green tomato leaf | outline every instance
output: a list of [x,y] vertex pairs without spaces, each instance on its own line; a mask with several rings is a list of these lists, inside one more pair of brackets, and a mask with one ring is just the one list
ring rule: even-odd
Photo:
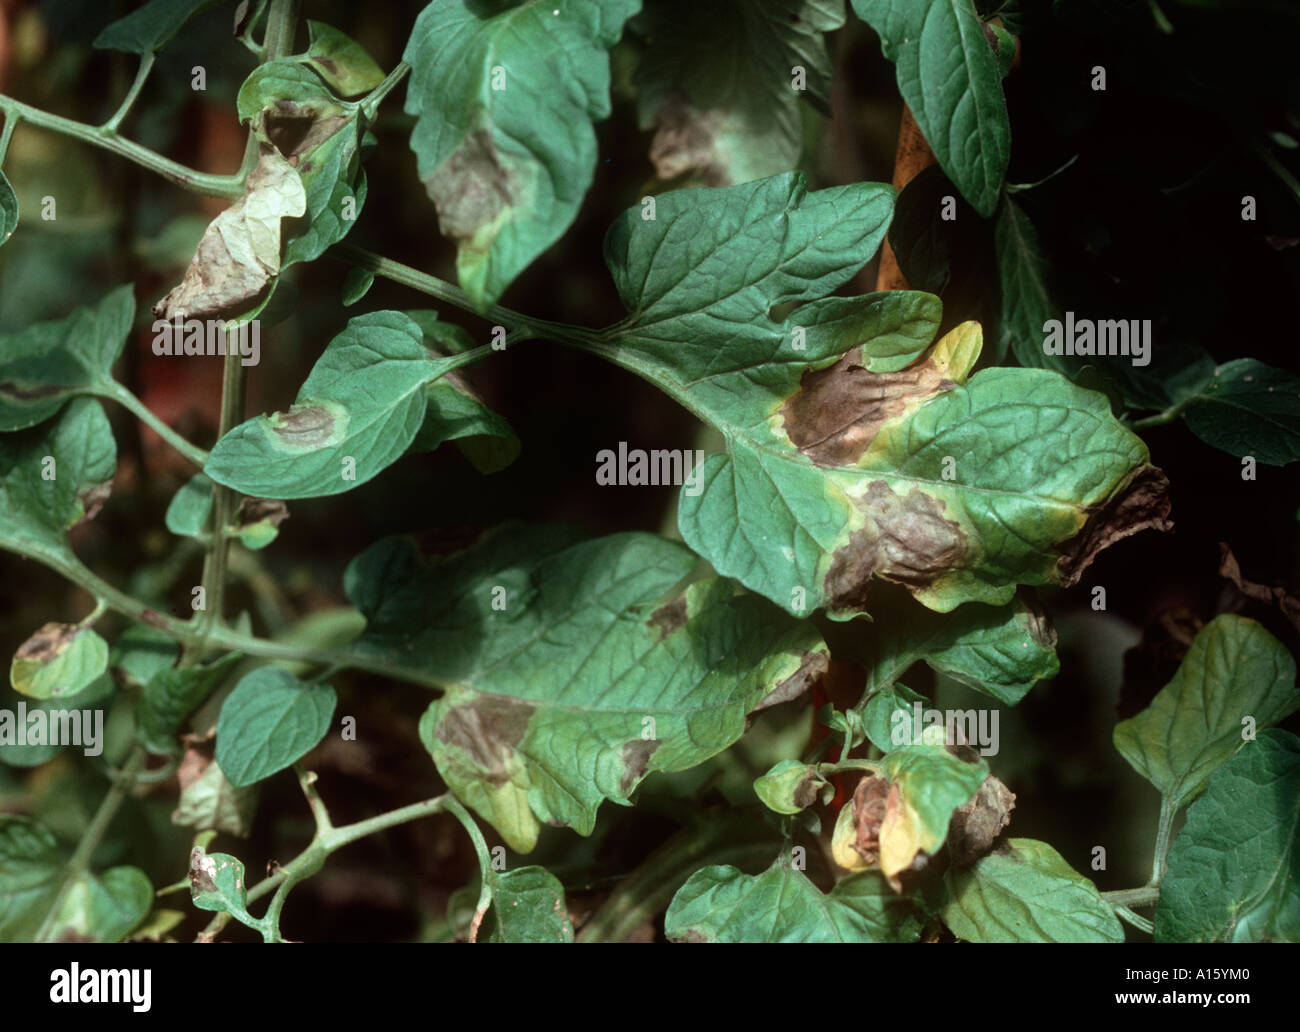
[[683,942],[916,942],[921,932],[921,919],[910,901],[895,896],[877,872],[863,872],[841,880],[827,895],[818,890],[805,875],[779,860],[760,875],[746,875],[733,866],[710,866],[695,872],[676,893],[665,918],[665,930],[670,941]]
[[140,686],[145,685],[155,673],[174,665],[179,656],[180,647],[172,637],[159,629],[143,624],[133,624],[118,636],[110,651],[109,665],[123,674],[128,682]]
[[7,177],[0,170],[0,245],[3,245],[17,228],[19,216],[17,198]]
[[49,829],[27,817],[0,815],[0,940],[8,942],[37,941],[38,936],[48,942],[120,942],[148,915],[153,899],[153,889],[144,873],[133,867],[116,867],[97,876],[87,871],[74,880],[47,929],[41,932],[58,893],[68,857]]
[[1294,942],[1300,939],[1300,737],[1274,728],[1240,750],[1211,777],[1204,794],[1189,807],[1184,827],[1173,841],[1156,911],[1154,935],[1157,941],[1236,942]]
[[1008,705],[1016,705],[1038,681],[1055,676],[1060,669],[1055,650],[1056,636],[1045,614],[1018,597],[1006,606],[996,607],[975,603],[965,604],[946,614],[938,614],[917,605],[896,589],[882,592],[871,624],[859,619],[845,625],[842,641],[836,640],[837,653],[868,668],[868,691],[879,691],[897,681],[916,662],[924,661],[928,666]]
[[1300,377],[1251,359],[1239,359],[1219,366],[1194,394],[1183,411],[1183,417],[1189,428],[1202,440],[1216,448],[1239,457],[1251,455],[1267,465],[1285,465],[1300,458]]
[[308,20],[309,46],[306,52],[296,58],[307,64],[327,82],[340,96],[347,97],[367,92],[378,86],[385,78],[382,69],[362,46],[344,33],[324,23]]
[[899,90],[943,170],[982,216],[992,216],[1000,196],[1010,155],[1010,127],[1001,85],[1002,74],[997,53],[986,37],[972,0],[853,0],[854,11],[880,35],[885,57],[895,63]]
[[354,267],[348,270],[345,276],[341,294],[341,302],[344,307],[350,307],[362,299],[370,289],[374,281],[374,273],[368,270]]
[[107,670],[109,651],[107,643],[94,630],[74,624],[52,622],[44,625],[20,646],[11,661],[10,682],[16,691],[33,698],[45,699],[78,695]]
[[130,284],[113,289],[94,306],[79,308],[60,320],[34,324],[15,334],[0,335],[0,432],[32,427],[59,411],[69,398],[80,393],[110,393],[111,370],[133,325],[135,306]]
[[640,8],[640,0],[549,0],[544,4],[528,2],[484,3],[433,1],[420,13],[402,58],[413,67],[404,110],[417,118],[411,139],[421,179],[438,210],[440,228],[458,245],[457,268],[461,286],[480,310],[495,302],[517,275],[569,227],[592,180],[597,152],[592,122],[609,115],[609,51],[621,34],[623,23]]
[[759,598],[734,595],[731,585],[718,579],[697,583],[675,598],[672,591],[694,569],[696,558],[683,546],[643,534],[620,534],[587,542],[560,527],[506,527],[448,558],[423,558],[410,543],[394,539],[379,542],[351,563],[344,581],[349,596],[368,619],[368,630],[353,647],[425,671],[448,688],[420,722],[420,735],[448,785],[522,853],[533,849],[541,822],[566,825],[590,835],[602,799],[628,804],[632,791],[650,772],[684,770],[712,757],[740,738],[753,709],[797,696],[828,663],[824,645],[811,626],[789,618]]
[[216,761],[234,787],[250,785],[288,767],[320,743],[328,730],[337,700],[332,686],[301,682],[281,667],[262,667],[245,676],[223,703],[216,727]]
[[[915,692],[901,684],[892,684],[873,693],[862,709],[862,724],[868,739],[883,752],[887,753],[906,743],[894,742],[894,731],[904,719],[908,728],[912,726],[915,704],[920,703],[923,709],[928,707],[929,701],[925,696]],[[894,716],[899,712],[903,716]]]
[[203,474],[197,474],[181,487],[169,504],[165,514],[165,525],[170,532],[179,536],[199,537],[206,532],[213,504],[213,485],[211,480]]
[[491,942],[574,942],[574,930],[567,911],[563,886],[558,879],[541,866],[529,866],[492,875],[492,905],[485,918],[479,939]]
[[[806,193],[801,175],[792,174],[716,190],[684,190],[660,196],[653,220],[636,208],[617,219],[606,237],[605,256],[630,317],[604,334],[606,356],[656,384],[722,433],[728,454],[711,456],[682,487],[678,520],[684,540],[717,569],[798,615],[823,606],[837,619],[863,612],[867,590],[875,576],[903,583],[928,607],[947,612],[963,602],[1007,603],[1020,583],[1074,583],[1099,549],[1146,526],[1167,526],[1164,475],[1148,465],[1145,445],[1112,417],[1106,399],[1043,371],[988,369],[962,385],[980,350],[979,325],[961,324],[916,361],[939,327],[942,306],[932,295],[898,290],[854,298],[821,297],[846,281],[876,251],[886,228],[893,194],[888,186],[861,184]],[[768,313],[802,301],[779,323]]]
[[689,172],[703,185],[725,186],[788,171],[798,166],[802,143],[799,98],[806,97],[828,115],[831,65],[823,34],[843,26],[845,18],[843,0],[772,0],[762,3],[732,0],[703,4],[687,0],[652,3],[631,27],[648,41],[636,73],[640,128],[656,130],[649,152],[659,178],[667,181]]
[[116,450],[109,423],[97,400],[79,398],[73,400],[57,418],[26,431],[0,436],[0,547],[31,556],[71,556],[65,532],[84,518],[92,518],[104,501],[116,467]]
[[141,744],[155,754],[173,754],[180,748],[175,737],[187,717],[196,709],[222,684],[241,658],[238,653],[231,653],[210,663],[181,668],[171,667],[157,671],[145,684],[136,712],[136,735]]
[[1123,942],[1124,936],[1120,923],[1091,881],[1075,872],[1056,851],[1045,843],[1029,839],[1012,839],[968,868],[951,868],[944,876],[949,895],[940,916],[957,937],[969,942]]
[[423,346],[421,329],[401,312],[383,311],[356,317],[325,348],[288,412],[256,417],[231,430],[216,443],[204,468],[211,479],[248,495],[290,499],[338,494],[369,481],[404,453],[419,432],[425,416],[427,392],[424,386],[446,370],[451,360],[437,358]]
[[1077,372],[1084,361],[1068,355],[1049,355],[1044,350],[1045,324],[1061,317],[1049,286],[1047,264],[1042,254],[1035,229],[1024,210],[1007,196],[995,222],[994,237],[1000,283],[1000,308],[996,352],[999,361],[1010,351],[1021,365],[1031,368],[1047,368],[1069,376]]
[[200,11],[216,5],[222,0],[150,0],[144,5],[105,27],[93,41],[93,47],[143,55],[163,50],[186,22]]
[[1300,707],[1295,661],[1285,647],[1255,621],[1225,613],[1201,628],[1173,678],[1145,710],[1115,727],[1114,745],[1134,769],[1158,789],[1173,809],[1180,808],[1200,794],[1213,773],[1257,731],[1279,722]]
[[482,473],[487,474],[499,471],[512,463],[521,451],[521,443],[508,422],[486,406],[463,377],[453,371],[428,385],[425,420],[410,449],[414,451],[432,451],[445,441],[455,440],[464,455]]

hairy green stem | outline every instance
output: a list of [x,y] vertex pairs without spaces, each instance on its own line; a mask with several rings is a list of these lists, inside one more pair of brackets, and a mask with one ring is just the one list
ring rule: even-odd
[[373,121],[379,106],[391,90],[395,88],[410,71],[410,66],[404,62],[400,62],[384,80],[361,101],[361,107],[367,121]]
[[1113,907],[1129,907],[1153,905],[1159,900],[1160,888],[1156,885],[1148,885],[1132,889],[1112,891],[1101,893],[1102,899]]
[[155,414],[130,390],[116,381],[110,381],[102,396],[112,399],[123,406],[160,436],[163,440],[201,470],[207,459],[208,453],[185,439],[177,433]]
[[6,109],[0,108],[4,115],[4,122],[3,129],[0,133],[0,166],[3,165],[13,133],[21,119],[19,115]]
[[1137,914],[1126,906],[1114,906],[1114,912],[1118,917],[1147,934],[1152,934],[1154,930],[1153,922]]
[[1166,797],[1162,796],[1161,807],[1158,823],[1156,841],[1154,851],[1151,885],[1156,886],[1162,885],[1167,869],[1167,855],[1170,847],[1172,826],[1177,812]]
[[461,289],[439,278],[345,242],[334,245],[327,253],[338,260],[366,270],[452,305],[462,310],[499,324],[521,335],[515,339],[547,338],[574,344],[587,344],[595,347],[604,343],[602,331],[532,317],[495,304],[480,310]]
[[115,133],[123,120],[132,108],[154,64],[156,55],[152,52],[142,55],[135,78],[117,111],[100,127],[103,132]]
[[166,158],[139,144],[121,137],[115,130],[89,125],[39,110],[0,93],[0,108],[5,114],[7,123],[16,118],[35,126],[51,130],[111,152],[160,175],[185,189],[208,195],[236,198],[242,195],[244,187],[242,175],[217,175],[199,172]]
[[[304,850],[288,864],[281,867],[248,890],[247,899],[250,903],[274,891],[276,895],[260,924],[278,937],[278,922],[285,898],[292,887],[321,869],[329,855],[346,845],[372,834],[440,812],[465,813],[464,809],[450,793],[437,796],[341,827],[330,826],[326,813],[324,829],[316,804],[312,806],[317,828],[312,840]],[[210,941],[229,922],[229,914],[223,912],[216,915],[198,937],[196,941]],[[299,771],[299,781],[303,785],[304,773]],[[313,787],[309,802],[316,796]]]

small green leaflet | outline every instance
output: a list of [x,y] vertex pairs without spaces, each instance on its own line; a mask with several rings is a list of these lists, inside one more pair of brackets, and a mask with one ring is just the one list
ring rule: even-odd
[[1046,843],[1029,839],[1012,839],[968,868],[952,868],[944,875],[949,897],[940,914],[955,936],[969,942],[1123,942],[1124,935],[1118,919],[1090,880],[1078,874]]
[[45,699],[78,695],[107,670],[109,655],[108,645],[93,629],[52,622],[44,625],[24,642],[16,652],[11,663],[10,682],[16,691],[33,698]]
[[1183,410],[1183,417],[1189,428],[1203,441],[1225,452],[1240,457],[1250,455],[1267,464],[1281,466],[1300,458],[1300,377],[1252,359],[1239,359],[1220,366],[1199,388]]
[[110,665],[122,674],[126,683],[142,686],[157,672],[174,665],[180,654],[180,647],[171,636],[162,631],[144,624],[137,623],[126,628],[114,642],[110,651]]
[[255,927],[261,924],[247,912],[247,885],[244,865],[236,857],[221,853],[209,854],[199,846],[192,851],[189,877],[191,882],[191,898],[195,907],[210,912],[226,911],[244,923]]
[[342,32],[322,22],[308,20],[309,44],[307,52],[294,58],[309,65],[342,97],[355,96],[375,88],[384,80],[384,73],[368,52],[357,42]]
[[1279,729],[1269,729],[1241,749],[1212,776],[1203,795],[1189,807],[1185,825],[1174,840],[1156,911],[1154,936],[1157,941],[1234,942],[1294,942],[1300,939],[1300,738]]
[[1178,809],[1199,795],[1214,771],[1242,747],[1248,735],[1279,722],[1300,707],[1300,694],[1296,688],[1296,665],[1289,652],[1257,622],[1232,614],[1223,614],[1201,628],[1173,678],[1144,711],[1116,726],[1113,743],[1126,760],[1164,795],[1172,808]]
[[[797,166],[803,142],[799,98],[806,98],[828,115],[831,66],[823,35],[844,25],[844,0],[717,0],[708,4],[688,0],[658,0],[629,26],[647,40],[636,74],[640,128],[657,130],[649,154],[661,181],[692,172],[704,185],[725,186],[788,171]],[[802,69],[802,86],[795,78],[795,69]]]
[[17,198],[7,177],[0,170],[0,245],[3,245],[17,228],[19,216]]
[[233,786],[240,787],[250,785],[288,767],[316,746],[327,733],[337,700],[333,687],[300,681],[281,667],[262,667],[245,676],[223,703],[216,727],[216,760]]
[[190,18],[206,8],[214,6],[222,0],[150,0],[142,6],[104,28],[92,43],[95,48],[114,50],[144,55],[162,50]]
[[165,525],[171,533],[181,536],[198,537],[205,533],[211,512],[213,499],[213,485],[211,480],[203,474],[197,474],[181,487],[169,504],[165,514]]
[[79,397],[73,400],[58,417],[29,430],[0,436],[0,546],[32,557],[71,556],[65,532],[88,515],[98,511],[116,469],[116,451],[111,429],[98,401]]
[[[68,741],[61,736],[59,745],[42,740],[32,741],[34,727],[52,728],[62,719],[57,712],[73,708],[93,713],[97,710],[106,713],[117,689],[112,674],[106,673],[98,677],[72,699],[65,696],[55,696],[45,699],[33,700],[9,689],[0,692],[0,762],[15,767],[29,768],[43,764],[68,748],[102,754],[104,740],[102,734],[94,744],[85,737],[84,732],[93,730],[82,727],[83,735]],[[32,724],[30,717],[39,712],[44,723]]]
[[895,63],[899,88],[921,131],[946,174],[982,216],[992,216],[1000,196],[1010,154],[1010,126],[1001,84],[1002,72],[997,54],[986,37],[972,0],[853,0],[854,11],[880,35],[885,57]]
[[325,348],[288,412],[256,417],[231,430],[215,444],[204,471],[213,480],[248,495],[288,499],[340,494],[372,479],[404,453],[418,434],[426,413],[427,385],[450,367],[451,360],[438,358],[423,346],[421,329],[403,313],[383,311],[356,317]]
[[759,598],[735,595],[729,583],[715,579],[694,584],[681,596],[672,592],[696,566],[696,558],[681,545],[644,534],[619,534],[587,541],[567,528],[507,526],[468,548],[443,558],[426,558],[401,539],[382,540],[352,562],[344,579],[348,595],[368,619],[367,631],[352,647],[426,671],[448,688],[420,722],[421,737],[450,788],[496,828],[511,847],[525,853],[535,844],[541,822],[565,824],[590,835],[602,799],[627,804],[634,788],[652,771],[686,770],[720,752],[740,737],[754,708],[798,695],[827,664],[825,647],[811,625],[791,619]]
[[83,873],[73,882],[58,911],[48,922],[50,908],[54,905],[69,857],[48,829],[28,817],[0,815],[0,942],[64,941],[120,942],[148,915],[153,899],[153,889],[144,873],[133,867],[116,867],[99,874]]
[[134,322],[135,303],[130,284],[113,289],[92,307],[79,308],[60,320],[34,324],[15,334],[0,335],[0,432],[33,427],[58,411],[70,397],[81,394],[111,395],[116,387],[110,374]]
[[411,451],[432,451],[445,441],[455,440],[461,451],[478,470],[485,474],[496,472],[511,464],[521,451],[521,442],[505,419],[487,407],[463,378],[454,370],[428,386],[425,421],[411,446]]
[[491,875],[492,903],[479,934],[479,941],[500,942],[574,942],[574,930],[566,908],[563,885],[542,866],[527,866]]
[[767,807],[777,813],[789,815],[796,814],[816,802],[820,795],[823,803],[829,802],[834,792],[834,787],[821,776],[816,765],[804,764],[791,758],[777,763],[764,775],[754,781],[754,792]]
[[619,40],[624,22],[640,8],[640,0],[556,0],[484,4],[458,0],[433,0],[419,15],[402,59],[412,68],[404,110],[417,118],[411,138],[421,180],[437,208],[442,232],[458,244],[457,268],[461,286],[480,310],[497,300],[518,274],[569,227],[593,178],[597,153],[593,122],[609,115],[609,49]]
[[914,942],[919,938],[922,921],[911,903],[895,895],[877,872],[862,872],[842,880],[825,895],[800,871],[794,870],[781,858],[760,875],[748,875],[731,866],[712,866],[696,871],[676,893],[665,918],[665,933],[673,942]]
[[[1164,476],[1148,464],[1146,446],[1112,417],[1107,399],[1041,370],[987,369],[962,386],[982,346],[978,324],[963,323],[924,352],[939,327],[942,306],[932,295],[899,290],[852,298],[826,297],[872,256],[884,235],[894,197],[891,187],[865,183],[807,193],[801,175],[790,174],[717,190],[683,190],[660,196],[653,221],[634,208],[615,221],[605,240],[606,259],[630,317],[605,332],[600,354],[653,382],[723,434],[728,452],[705,461],[698,484],[680,495],[678,522],[684,540],[717,569],[799,616],[821,607],[842,620],[865,610],[867,590],[876,576],[903,583],[929,608],[947,612],[965,601],[1009,603],[1018,583],[1072,583],[1100,549],[1121,536],[1165,523]],[[778,323],[768,313],[791,302],[804,302]]]

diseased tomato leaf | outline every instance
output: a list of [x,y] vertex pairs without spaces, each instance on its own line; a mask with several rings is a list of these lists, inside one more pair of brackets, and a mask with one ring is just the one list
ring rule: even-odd
[[697,563],[682,545],[643,534],[622,534],[586,541],[567,528],[502,527],[480,542],[446,557],[425,558],[406,540],[382,540],[352,562],[345,578],[348,595],[368,619],[367,631],[352,647],[427,672],[447,687],[419,724],[421,737],[452,791],[492,823],[511,847],[524,852],[534,847],[541,822],[566,825],[590,835],[602,799],[626,804],[639,782],[650,772],[685,770],[722,751],[742,735],[749,712],[799,695],[827,666],[826,648],[811,625],[791,619],[772,606],[717,579],[694,583],[683,593],[673,594]]
[[497,300],[517,275],[569,227],[593,178],[597,147],[592,122],[609,116],[609,49],[619,40],[624,22],[640,8],[640,0],[549,0],[546,4],[526,2],[471,3],[466,0],[433,0],[419,15],[402,59],[412,66],[405,111],[417,118],[411,137],[421,179],[437,209],[441,231],[458,245],[457,268],[461,286],[480,309]]
[[[615,222],[606,237],[605,257],[630,315],[591,347],[660,387],[722,433],[728,453],[708,458],[696,485],[682,489],[677,520],[685,541],[717,569],[799,615],[823,606],[836,619],[866,611],[867,590],[876,576],[902,583],[929,608],[947,612],[963,602],[1007,603],[1019,584],[1074,583],[1101,548],[1147,527],[1168,528],[1165,476],[1149,465],[1146,446],[1112,417],[1106,399],[1043,370],[987,369],[965,382],[982,346],[979,325],[963,323],[924,352],[941,322],[940,304],[932,295],[897,290],[855,298],[823,297],[850,277],[880,246],[894,194],[888,186],[861,184],[807,193],[801,175],[789,174],[729,188],[679,191],[659,197],[653,220],[634,208]],[[778,322],[771,312],[794,307]]]
[[791,170],[797,166],[802,144],[800,98],[806,98],[829,115],[830,62],[823,34],[844,25],[844,0],[718,0],[704,4],[691,0],[663,0],[651,4],[629,26],[648,41],[636,73],[640,127],[655,130],[649,153],[658,176],[666,181],[688,173],[701,185],[720,186],[743,182]]

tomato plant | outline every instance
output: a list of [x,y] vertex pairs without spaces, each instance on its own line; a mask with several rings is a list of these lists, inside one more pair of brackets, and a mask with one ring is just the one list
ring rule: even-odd
[[907,0],[451,0],[387,5],[151,0],[119,16],[74,2],[11,6],[0,52],[0,268],[0,507],[11,687],[0,706],[0,938],[10,941],[385,939],[497,941],[1261,941],[1300,935],[1300,750],[1294,658],[1300,387],[1290,343],[1300,235],[1294,7],[1249,3],[1251,55],[1222,53],[1244,13],[1228,4]]

